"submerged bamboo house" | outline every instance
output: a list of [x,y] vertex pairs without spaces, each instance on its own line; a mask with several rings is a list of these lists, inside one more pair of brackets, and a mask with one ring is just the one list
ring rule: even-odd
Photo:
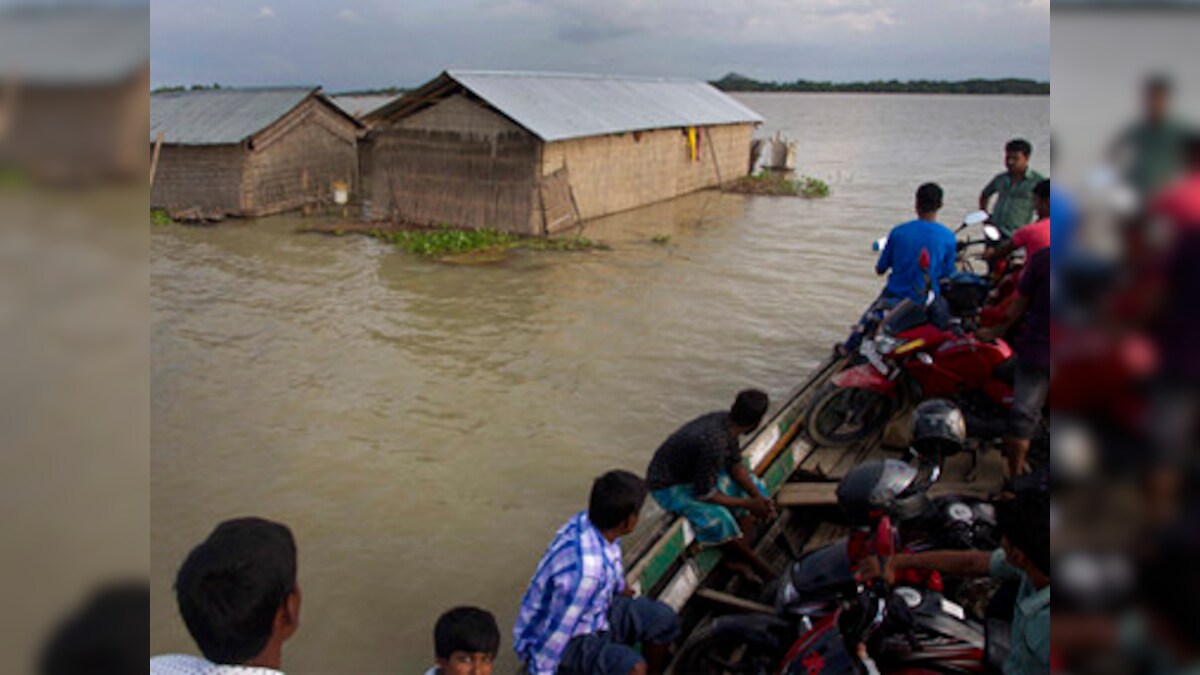
[[163,139],[151,192],[151,207],[177,211],[193,209],[209,214],[255,217],[333,201],[335,185],[352,193],[358,189],[357,136],[362,124],[327,99],[318,88],[224,89],[160,93],[150,96],[150,137],[152,154],[160,131]]
[[489,228],[525,234],[549,234],[587,219],[667,199],[732,180],[748,172],[752,129],[763,119],[731,97],[700,81],[561,74],[449,71],[371,114],[361,152],[366,218],[426,225],[443,224],[467,228]]
[[149,15],[145,6],[113,7],[92,6],[81,3],[17,3],[0,12],[0,166],[17,166],[42,180],[73,184],[145,175],[146,158],[143,142],[148,116],[145,97],[150,83]]

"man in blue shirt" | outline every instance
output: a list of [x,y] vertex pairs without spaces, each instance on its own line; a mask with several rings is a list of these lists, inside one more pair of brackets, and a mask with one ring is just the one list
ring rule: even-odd
[[[918,218],[892,228],[876,266],[877,275],[890,274],[883,293],[866,312],[843,347],[848,352],[856,351],[864,335],[873,329],[885,312],[907,297],[918,302],[924,302],[928,291],[938,292],[939,281],[954,272],[957,253],[956,238],[951,230],[937,221],[937,215],[943,204],[943,190],[936,183],[925,183],[917,190],[915,208]],[[921,269],[920,262],[922,251],[928,251],[929,271]]]

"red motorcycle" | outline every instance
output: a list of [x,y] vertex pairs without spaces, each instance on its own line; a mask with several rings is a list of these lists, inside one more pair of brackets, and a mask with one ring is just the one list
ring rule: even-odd
[[[862,585],[855,579],[850,541],[841,540],[806,554],[792,564],[776,597],[774,614],[744,614],[719,617],[690,640],[678,658],[674,671],[694,675],[741,673],[747,675],[840,675],[867,672],[856,647],[863,644],[879,668],[888,673],[988,673],[985,661],[986,636],[983,625],[966,617],[965,610],[929,587],[903,585],[890,589],[880,581]],[[897,536],[888,517],[881,518],[869,546],[878,556],[894,555]]]
[[861,443],[882,430],[895,413],[927,398],[947,398],[962,407],[970,436],[989,437],[1003,433],[1003,423],[1013,395],[1012,383],[1002,368],[1013,356],[1011,348],[1002,339],[992,343],[982,341],[930,298],[925,304],[906,299],[889,312],[874,338],[864,341],[860,351],[866,362],[837,373],[815,395],[806,412],[805,423],[810,437],[819,445],[837,447]]

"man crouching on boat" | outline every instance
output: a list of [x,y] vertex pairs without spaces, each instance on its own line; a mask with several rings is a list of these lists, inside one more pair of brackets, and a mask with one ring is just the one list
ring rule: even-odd
[[[647,493],[644,481],[628,471],[611,471],[597,478],[592,487],[588,510],[573,516],[558,532],[540,562],[522,602],[514,630],[514,646],[529,675],[656,675],[664,671],[669,661],[669,646],[679,634],[678,618],[667,605],[652,600],[632,597],[632,591],[626,588],[619,538],[634,531]],[[642,656],[631,647],[636,643],[642,643]]]
[[767,393],[749,388],[739,393],[730,411],[713,412],[694,419],[672,434],[657,450],[648,468],[647,483],[653,497],[666,511],[687,517],[701,545],[726,547],[728,565],[752,582],[758,584],[777,575],[776,571],[756,554],[746,540],[743,530],[748,527],[751,517],[766,519],[774,517],[776,510],[760,480],[749,471],[742,458],[738,438],[757,429],[769,405]]

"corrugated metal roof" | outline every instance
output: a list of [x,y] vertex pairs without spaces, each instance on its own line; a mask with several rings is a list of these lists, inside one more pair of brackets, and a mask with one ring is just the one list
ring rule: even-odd
[[[485,101],[507,117],[547,142],[615,133],[673,127],[762,122],[763,118],[747,107],[707,83],[696,80],[548,73],[502,72],[453,70],[445,75]],[[403,109],[404,103],[397,102],[394,109]]]
[[149,65],[149,7],[111,8],[68,5],[58,7],[20,6],[0,12],[0,72],[21,82],[48,85],[99,84],[123,80]]
[[229,89],[157,93],[150,96],[150,138],[153,142],[158,132],[163,130],[165,143],[196,145],[212,145],[238,143],[266,128],[298,105],[317,90],[313,87],[294,88]]
[[372,95],[335,95],[327,97],[343,111],[351,116],[359,119],[392,102],[399,98],[403,94],[387,95]]

